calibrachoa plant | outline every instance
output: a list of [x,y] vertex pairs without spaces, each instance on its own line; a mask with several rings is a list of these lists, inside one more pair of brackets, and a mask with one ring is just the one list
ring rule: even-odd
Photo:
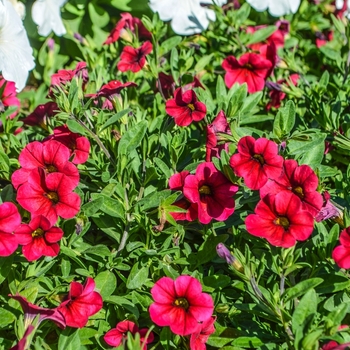
[[349,5],[347,1],[317,0],[158,0],[85,2],[44,0],[38,1],[0,0],[0,350],[17,349],[168,349],[198,350],[227,349],[346,349],[350,343],[350,196],[350,146]]

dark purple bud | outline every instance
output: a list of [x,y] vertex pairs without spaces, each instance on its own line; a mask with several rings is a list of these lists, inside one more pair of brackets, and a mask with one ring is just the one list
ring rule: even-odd
[[75,32],[74,34],[74,38],[80,42],[82,44],[84,39],[82,35],[79,33]]
[[280,84],[274,82],[268,81],[266,81],[265,85],[268,89],[278,91],[282,91],[282,88]]
[[219,243],[216,247],[216,250],[219,257],[225,260],[226,260],[227,264],[232,265],[235,261],[236,259],[227,248],[223,243]]
[[53,51],[54,49],[55,42],[53,38],[49,38],[47,42],[48,47],[50,51]]

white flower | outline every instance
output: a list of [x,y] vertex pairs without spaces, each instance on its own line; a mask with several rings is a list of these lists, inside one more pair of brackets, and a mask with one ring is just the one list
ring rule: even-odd
[[190,35],[202,32],[203,30],[207,29],[210,21],[215,21],[216,17],[214,11],[208,8],[202,6],[199,4],[211,4],[215,3],[216,5],[221,6],[225,4],[228,0],[150,0],[149,5],[154,12],[158,12],[161,20],[166,21],[171,21],[171,26],[175,33],[182,35]]
[[246,0],[255,10],[261,12],[266,10],[270,11],[268,12],[273,16],[278,17],[292,13],[296,13],[298,9],[300,4],[300,0]]
[[43,36],[47,36],[53,31],[57,36],[61,36],[65,34],[66,30],[64,26],[62,21],[60,8],[64,5],[67,0],[36,0],[32,7],[32,16],[33,20],[38,26],[38,33]]
[[[336,0],[335,4],[337,9],[338,10],[342,10],[344,6],[345,5],[344,0]],[[347,8],[345,12],[344,13],[345,16],[349,19],[350,19],[350,0],[347,0],[346,5]]]
[[28,72],[35,67],[34,59],[27,35],[21,19],[12,5],[9,0],[0,0],[0,70],[4,78],[15,83],[17,91],[21,91],[25,86],[28,76]]
[[25,17],[26,12],[25,5],[23,3],[16,0],[10,0],[10,1],[18,14],[21,17],[22,21]]

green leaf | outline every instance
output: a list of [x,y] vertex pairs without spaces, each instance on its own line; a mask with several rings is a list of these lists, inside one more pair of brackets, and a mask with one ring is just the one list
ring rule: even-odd
[[94,193],[90,196],[92,197],[94,201],[102,197],[103,199],[103,203],[101,207],[100,208],[101,211],[113,217],[124,219],[125,215],[125,211],[123,206],[120,201],[117,200],[109,197],[109,196],[102,194],[98,194]]
[[130,301],[124,297],[120,296],[117,296],[113,295],[103,301],[107,303],[107,304],[110,303],[120,306],[128,310],[129,311],[137,318],[139,317],[139,312],[137,307]]
[[149,271],[149,267],[147,266],[142,266],[138,263],[136,263],[131,270],[127,280],[126,287],[129,289],[135,289],[139,288],[144,285],[148,278]]
[[8,275],[11,270],[12,262],[13,264],[14,255],[12,255],[8,257],[2,257],[0,260],[0,284],[6,279]]
[[11,312],[2,307],[0,309],[0,328],[2,328],[14,322],[17,318],[17,316]]
[[140,144],[146,133],[148,124],[147,121],[143,120],[128,130],[122,137],[119,143],[118,149],[118,153],[119,155],[124,154],[126,155],[140,145]]
[[69,327],[67,327],[67,328],[60,332],[60,335],[58,341],[58,350],[75,350],[80,349],[81,345],[79,334],[79,329],[73,329]]
[[161,56],[167,53],[180,44],[182,40],[182,37],[180,36],[174,36],[162,42],[161,46],[160,47],[160,54]]
[[292,287],[286,290],[287,291],[283,294],[283,298],[285,298],[285,302],[298,297],[305,294],[307,291],[321,284],[324,280],[321,278],[312,278],[303,281]]
[[260,29],[255,32],[251,34],[249,34],[249,39],[247,43],[244,44],[247,45],[248,45],[264,41],[266,39],[274,33],[277,29],[277,27],[275,26],[267,26],[267,27]]
[[288,101],[285,106],[285,107],[279,109],[279,111],[276,116],[273,127],[273,132],[279,139],[283,139],[284,137],[288,136],[290,132],[293,128],[295,123],[295,106],[293,102],[294,101]]
[[118,120],[131,111],[129,108],[119,112],[111,117],[103,124],[99,130],[101,132],[107,128],[109,126],[117,122]]
[[95,279],[96,287],[99,291],[103,299],[107,298],[113,293],[116,288],[117,284],[116,276],[112,272],[108,271],[103,271],[97,275]]
[[89,217],[99,211],[102,206],[104,202],[104,198],[101,196],[99,196],[99,197],[92,201],[85,204],[81,207],[81,209],[87,217]]
[[71,132],[78,133],[84,135],[88,134],[87,133],[86,129],[79,123],[76,121],[72,119],[68,119],[66,123],[68,127]]

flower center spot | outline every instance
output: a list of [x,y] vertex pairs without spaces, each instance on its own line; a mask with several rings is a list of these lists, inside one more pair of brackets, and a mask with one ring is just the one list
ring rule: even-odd
[[276,224],[281,226],[285,229],[288,229],[289,227],[289,220],[285,217],[279,217],[273,222]]
[[244,66],[244,68],[246,68],[250,70],[254,69],[253,68],[252,64],[248,63],[247,62]]
[[49,192],[46,194],[47,198],[48,198],[55,204],[57,204],[59,201],[58,194],[55,192]]
[[38,237],[42,237],[43,236],[45,232],[41,228],[37,228],[36,230],[32,232],[32,237],[34,238]]
[[304,197],[304,195],[302,187],[298,186],[292,189],[293,193],[295,193],[299,198],[303,199]]
[[211,195],[212,193],[211,188],[209,186],[205,185],[201,186],[199,189],[199,193],[205,195]]
[[191,111],[194,111],[195,109],[194,105],[192,104],[188,104],[187,106],[190,110],[191,108]]
[[174,303],[175,306],[178,306],[186,310],[190,307],[189,306],[188,301],[184,298],[179,298],[175,300]]
[[263,156],[259,154],[254,154],[252,158],[256,161],[257,161],[262,165],[266,164],[265,163]]
[[56,167],[51,164],[47,165],[46,164],[46,169],[48,173],[50,173],[57,172],[57,171]]

